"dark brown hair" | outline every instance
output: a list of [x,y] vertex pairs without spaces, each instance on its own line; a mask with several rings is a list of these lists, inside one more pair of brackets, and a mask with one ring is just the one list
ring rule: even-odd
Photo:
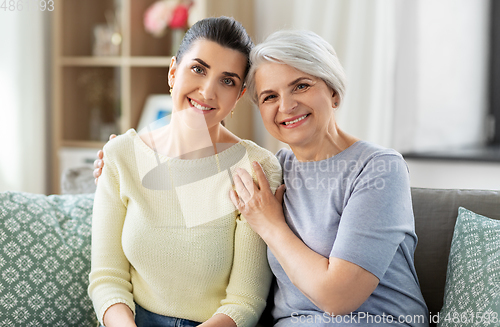
[[221,16],[219,17],[205,18],[195,23],[186,33],[180,45],[176,56],[177,62],[181,61],[183,56],[190,48],[193,43],[194,42],[199,39],[203,39],[215,42],[221,46],[238,51],[246,57],[247,61],[244,77],[245,79],[250,67],[249,55],[254,45],[254,44],[242,24],[230,17]]

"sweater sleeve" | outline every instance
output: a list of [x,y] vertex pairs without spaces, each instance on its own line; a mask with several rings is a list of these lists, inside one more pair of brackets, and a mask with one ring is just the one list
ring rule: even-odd
[[[271,282],[272,276],[267,260],[266,250],[267,248],[264,242],[251,228],[244,218],[240,215],[236,222],[233,265],[228,286],[226,290],[227,295],[225,299],[221,301],[221,307],[217,310],[215,314],[222,313],[227,315],[233,319],[238,327],[246,327],[255,326],[266,305],[266,301]],[[281,167],[275,156],[270,153],[270,155],[261,160],[256,159],[261,163],[273,193],[282,182]]]
[[114,154],[118,149],[114,140],[104,147],[104,155],[106,159],[102,174],[99,179],[94,202],[92,224],[92,238],[91,271],[89,277],[88,293],[93,302],[94,308],[100,323],[103,324],[103,316],[107,309],[114,304],[123,303],[130,307],[133,312],[135,311],[130,274],[130,265],[123,251],[122,244],[122,231],[127,209],[127,203],[120,195],[119,172]]

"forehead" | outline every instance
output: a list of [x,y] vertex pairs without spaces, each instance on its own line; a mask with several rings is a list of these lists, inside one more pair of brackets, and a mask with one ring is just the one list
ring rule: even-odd
[[201,59],[209,65],[211,69],[216,69],[229,72],[234,72],[239,74],[243,74],[247,63],[247,59],[245,55],[239,51],[225,47],[224,47],[213,41],[202,39],[194,41],[189,50],[185,54],[182,60],[183,61],[189,62],[195,59]]
[[283,87],[287,87],[289,83],[290,83],[297,79],[302,77],[309,78],[313,80],[317,80],[317,77],[310,75],[295,68],[286,64],[273,62],[266,62],[258,67],[255,74],[255,84],[257,91],[265,89],[271,89]]

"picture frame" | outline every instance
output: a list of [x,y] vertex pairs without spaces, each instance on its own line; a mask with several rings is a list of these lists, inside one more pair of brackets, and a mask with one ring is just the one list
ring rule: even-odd
[[172,111],[173,104],[171,96],[168,94],[152,94],[147,97],[141,116],[138,126],[137,130],[139,133],[144,129],[148,127],[152,130],[162,127],[170,123],[170,118]]

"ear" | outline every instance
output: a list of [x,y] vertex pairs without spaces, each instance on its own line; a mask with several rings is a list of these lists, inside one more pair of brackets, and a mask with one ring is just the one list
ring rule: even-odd
[[169,67],[168,78],[168,82],[170,87],[173,88],[175,79],[175,74],[177,66],[177,63],[176,58],[174,55],[171,59],[171,62]]
[[240,93],[237,99],[236,100],[234,105],[232,109],[234,110],[234,108],[236,108],[237,103],[246,92],[246,86]]
[[335,90],[332,90],[332,108],[334,109],[338,109],[340,102],[340,98],[338,94]]

